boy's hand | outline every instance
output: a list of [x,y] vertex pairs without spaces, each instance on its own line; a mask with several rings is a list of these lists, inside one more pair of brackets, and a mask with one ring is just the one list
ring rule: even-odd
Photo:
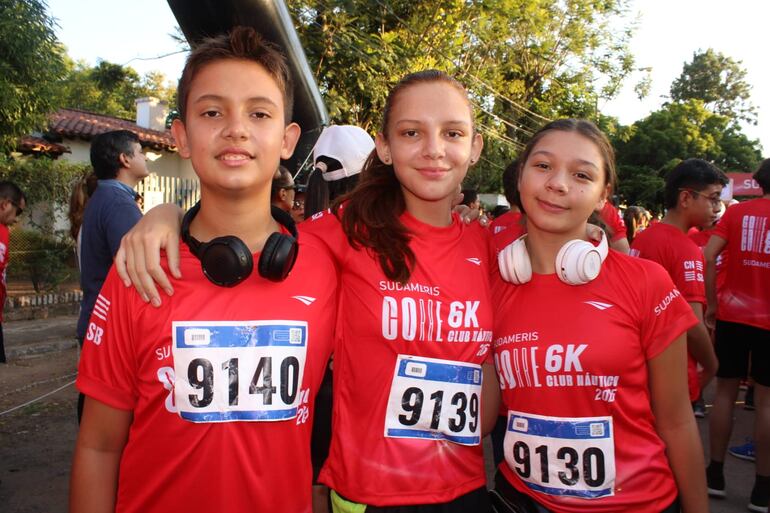
[[145,302],[150,301],[155,307],[160,306],[161,300],[155,284],[157,283],[169,296],[173,295],[173,288],[160,263],[160,250],[165,249],[169,270],[176,279],[182,277],[179,267],[179,236],[183,212],[175,204],[164,204],[151,209],[123,238],[115,259],[116,270],[126,286],[133,285]]

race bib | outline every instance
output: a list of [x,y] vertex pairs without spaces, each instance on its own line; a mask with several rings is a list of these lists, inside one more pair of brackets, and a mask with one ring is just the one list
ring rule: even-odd
[[477,445],[480,441],[480,404],[482,373],[480,365],[445,360],[404,355],[399,355],[396,364],[386,411],[385,437],[446,440],[465,445]]
[[295,418],[300,400],[300,391],[307,350],[307,323],[291,321],[182,321],[172,323],[172,347],[175,373],[174,396],[179,415],[185,420],[203,423],[237,421],[279,421]]
[[509,411],[504,446],[506,464],[532,489],[545,494],[577,497],[591,499],[614,495],[614,485],[616,475],[612,417],[588,417],[572,418],[548,417]]

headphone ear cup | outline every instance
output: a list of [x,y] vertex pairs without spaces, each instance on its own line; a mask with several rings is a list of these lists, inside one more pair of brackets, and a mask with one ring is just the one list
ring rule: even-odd
[[557,255],[555,264],[557,273],[561,281],[570,285],[582,285],[588,283],[597,277],[601,269],[602,259],[600,252],[592,243],[577,239],[569,242],[562,247]]
[[258,273],[264,278],[276,282],[284,280],[288,275],[295,263],[298,252],[298,245],[295,237],[276,232],[269,236],[264,245],[258,263]]
[[525,237],[521,237],[507,246],[498,254],[498,264],[500,269],[501,275],[504,280],[514,284],[521,284],[526,283],[531,280],[532,274],[531,261],[530,261],[524,240]]
[[249,248],[240,239],[230,236],[216,238],[209,242],[201,245],[196,255],[200,259],[203,272],[211,282],[219,286],[230,287],[235,286],[250,276],[253,269],[253,259]]

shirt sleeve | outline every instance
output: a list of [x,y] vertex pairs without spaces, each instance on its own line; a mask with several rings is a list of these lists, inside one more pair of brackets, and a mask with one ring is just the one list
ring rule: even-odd
[[681,292],[677,289],[665,270],[659,265],[653,262],[646,262],[645,268],[646,280],[638,282],[645,285],[641,308],[641,337],[642,348],[647,359],[651,359],[663,352],[673,341],[699,322]]
[[600,216],[605,223],[613,232],[610,241],[613,242],[627,237],[625,224],[618,210],[608,202],[607,202],[601,211]]
[[113,259],[118,250],[122,237],[140,220],[142,216],[141,212],[136,204],[128,201],[120,201],[110,208],[106,221],[105,229],[106,239]]
[[132,410],[138,398],[137,387],[137,364],[133,340],[133,328],[137,320],[137,302],[131,296],[136,294],[134,289],[125,287],[121,282],[113,265],[97,298],[86,332],[78,370],[77,387],[84,394],[108,405],[123,410]]
[[327,210],[316,214],[298,225],[300,244],[307,244],[316,250],[324,251],[334,262],[337,269],[341,268],[344,262],[346,251],[350,246],[339,219]]

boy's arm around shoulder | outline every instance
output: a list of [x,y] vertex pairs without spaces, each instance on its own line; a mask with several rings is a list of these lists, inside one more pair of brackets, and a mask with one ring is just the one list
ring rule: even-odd
[[156,282],[169,296],[173,295],[173,288],[160,262],[161,251],[165,249],[170,273],[176,278],[182,278],[179,266],[179,240],[182,218],[184,213],[176,204],[162,204],[151,209],[121,240],[120,247],[115,256],[115,266],[120,277],[126,286],[133,285],[145,302],[151,302],[156,307],[161,305],[161,298],[156,287]]

